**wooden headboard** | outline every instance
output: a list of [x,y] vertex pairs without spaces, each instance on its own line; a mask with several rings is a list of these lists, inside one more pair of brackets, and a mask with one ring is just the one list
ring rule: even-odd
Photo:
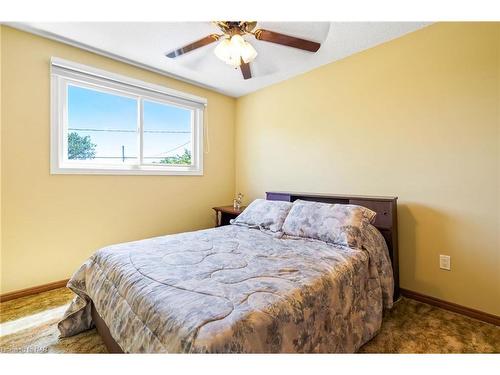
[[391,259],[394,277],[394,302],[399,298],[399,274],[398,251],[397,205],[397,197],[358,196],[350,195],[310,194],[312,193],[278,192],[266,192],[266,199],[292,202],[298,199],[312,201],[323,202],[333,204],[353,204],[369,208],[377,213],[375,221],[373,224],[381,233],[385,239],[389,250],[389,254]]

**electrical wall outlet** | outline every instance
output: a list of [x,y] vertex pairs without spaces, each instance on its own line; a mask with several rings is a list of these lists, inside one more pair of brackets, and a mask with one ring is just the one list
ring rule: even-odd
[[440,267],[441,269],[450,271],[451,269],[451,257],[447,255],[440,255]]

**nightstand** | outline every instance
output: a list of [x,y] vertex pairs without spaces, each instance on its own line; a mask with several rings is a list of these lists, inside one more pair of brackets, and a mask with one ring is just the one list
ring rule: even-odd
[[231,206],[227,206],[213,207],[214,212],[215,210],[216,218],[216,227],[231,224],[228,222],[232,219],[236,218],[246,207],[247,206],[243,206],[239,209],[241,210],[236,210],[231,204]]

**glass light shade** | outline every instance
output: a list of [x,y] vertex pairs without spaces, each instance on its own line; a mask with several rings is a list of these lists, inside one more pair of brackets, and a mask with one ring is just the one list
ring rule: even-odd
[[257,52],[251,44],[247,42],[245,42],[244,46],[240,51],[241,56],[242,60],[246,63],[248,63],[254,60],[257,55]]
[[229,39],[223,39],[217,46],[214,51],[215,54],[218,58],[227,63],[230,59],[231,55],[231,50],[232,50]]
[[241,35],[236,34],[229,39],[225,38],[219,43],[214,52],[216,56],[227,64],[237,67],[241,65],[241,59],[246,63],[250,62],[257,56],[257,52],[255,50],[252,45],[245,41]]
[[236,34],[231,37],[230,42],[233,47],[233,48],[238,50],[244,47],[245,42],[244,38],[240,35],[238,34]]

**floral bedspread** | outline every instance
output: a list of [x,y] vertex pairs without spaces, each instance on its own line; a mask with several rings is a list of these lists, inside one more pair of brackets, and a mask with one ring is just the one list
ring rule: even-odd
[[68,286],[77,294],[58,326],[62,337],[73,335],[93,327],[90,311],[91,300],[110,330],[112,336],[125,352],[138,353],[200,353],[255,353],[284,352],[291,353],[314,352],[354,352],[377,333],[381,325],[383,308],[391,308],[393,284],[392,270],[386,245],[380,233],[370,225],[365,229],[363,249],[353,249],[308,239],[289,238],[235,225],[171,235],[105,247],[98,251],[85,262],[69,281]]

